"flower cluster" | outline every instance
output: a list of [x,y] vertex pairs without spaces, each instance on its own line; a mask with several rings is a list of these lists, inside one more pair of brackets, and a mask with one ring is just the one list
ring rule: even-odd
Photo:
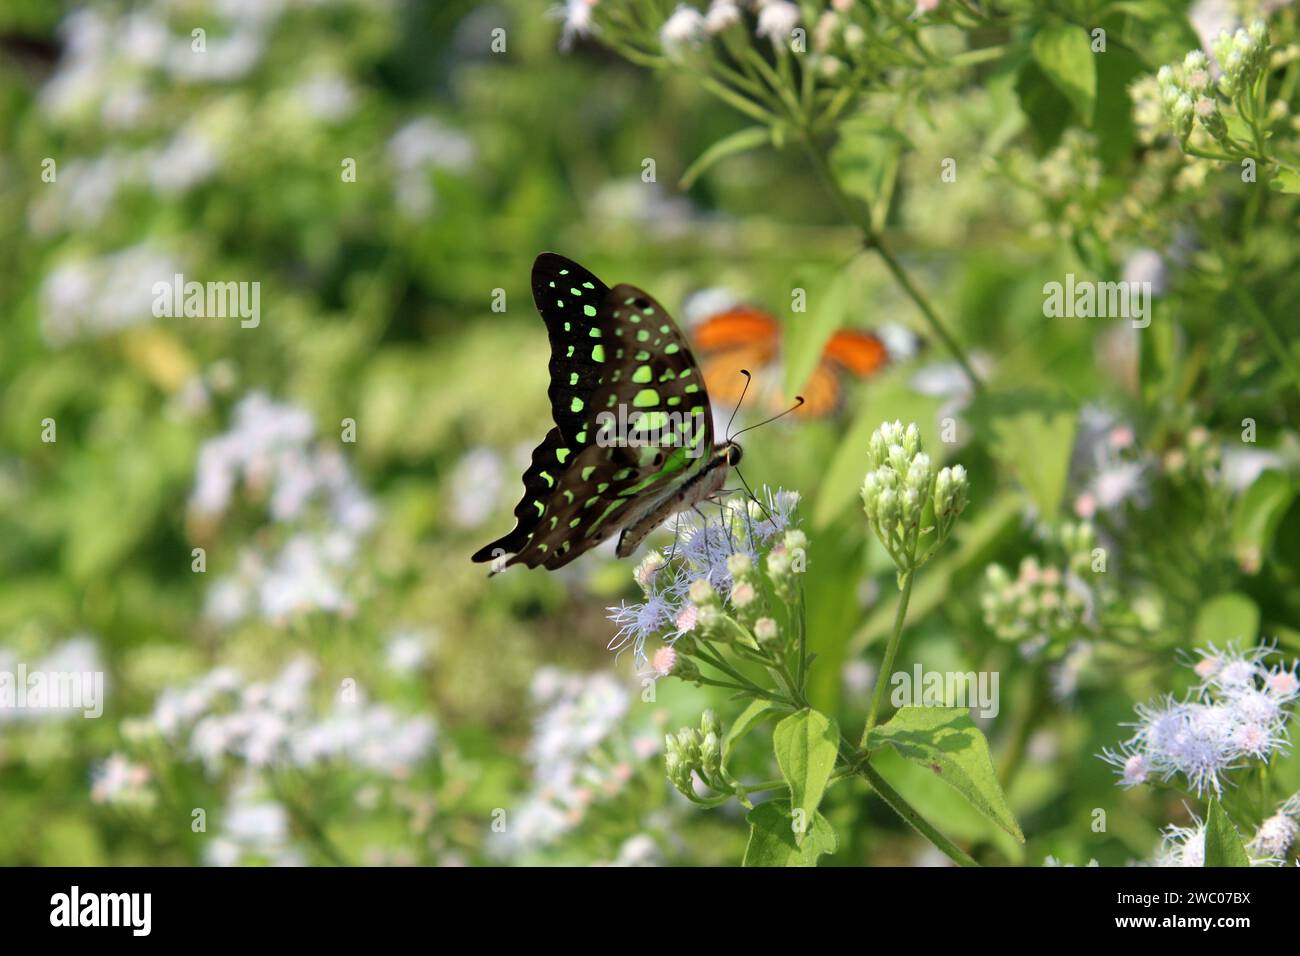
[[1074,511],[1079,518],[1091,519],[1100,513],[1115,516],[1121,516],[1126,505],[1143,506],[1149,502],[1148,485],[1151,462],[1139,447],[1134,429],[1114,414],[1100,407],[1089,405],[1080,411],[1078,429],[1070,463],[1070,484],[1074,492]]
[[705,784],[718,792],[730,790],[731,786],[722,779],[721,749],[722,728],[712,710],[704,710],[699,728],[684,727],[676,734],[670,734],[665,737],[665,762],[668,778],[675,788],[689,799],[695,800],[695,775]]
[[1102,758],[1119,769],[1121,786],[1133,787],[1154,777],[1167,781],[1179,775],[1196,795],[1222,795],[1227,774],[1252,760],[1266,761],[1277,751],[1288,749],[1289,707],[1300,695],[1295,661],[1289,669],[1280,664],[1270,668],[1263,662],[1273,651],[1264,645],[1242,651],[1231,645],[1223,652],[1212,646],[1201,652],[1194,669],[1201,682],[1184,702],[1171,697],[1135,708],[1140,721],[1133,725],[1136,732],[1116,750],[1104,749]]
[[1091,623],[1093,610],[1090,589],[1077,574],[1052,566],[1042,567],[1037,557],[1027,556],[1021,559],[1017,575],[1013,578],[1002,565],[993,564],[986,569],[981,605],[985,624],[1001,640],[1038,646],[1071,637]]
[[[1161,66],[1156,78],[1165,117],[1182,146],[1194,155],[1200,155],[1193,131],[1201,130],[1227,155],[1212,155],[1207,158],[1230,159],[1244,157],[1263,159],[1265,140],[1260,123],[1263,119],[1258,90],[1269,60],[1270,48],[1266,25],[1256,20],[1248,29],[1238,29],[1235,34],[1221,33],[1214,44],[1215,64],[1199,49],[1188,52],[1181,64]],[[1253,137],[1248,142],[1240,138],[1245,135]]]
[[339,696],[329,711],[321,713],[312,705],[311,692],[316,675],[313,663],[299,658],[268,682],[247,682],[239,671],[226,667],[215,669],[185,687],[165,689],[157,700],[151,717],[144,725],[132,725],[127,736],[144,737],[154,733],[179,746],[187,757],[201,761],[212,775],[231,764],[257,770],[285,765],[307,769],[330,763],[346,763],[386,777],[403,778],[433,750],[437,725],[427,716],[403,717],[386,705],[365,703],[358,692]]
[[[609,619],[619,627],[608,647],[620,651],[631,645],[639,666],[647,663],[646,640],[657,635],[669,646],[688,634],[713,637],[731,632],[724,604],[746,624],[757,626],[764,614],[757,574],[761,568],[784,601],[793,594],[793,576],[805,568],[807,538],[791,526],[798,493],[763,489],[765,504],[756,499],[733,499],[723,504],[718,518],[682,513],[674,519],[674,540],[668,555],[652,550],[638,566],[634,576],[646,600],[609,608]],[[680,646],[673,655],[659,655],[654,668],[662,675],[671,671],[685,678],[692,673]]]
[[[964,466],[945,467],[936,471],[928,454],[923,451],[919,429],[914,423],[904,428],[899,421],[882,424],[872,435],[868,444],[868,470],[860,492],[869,524],[902,574],[916,569],[946,541],[956,520],[967,504],[969,483]],[[936,535],[926,552],[917,554],[922,535]]]
[[[1205,844],[1207,828],[1206,822],[1193,814],[1190,826],[1171,825],[1164,828],[1153,862],[1156,867],[1204,867],[1206,858]],[[1296,827],[1294,819],[1298,794],[1281,807],[1278,813],[1264,822],[1255,837],[1244,846],[1252,866],[1276,866],[1282,862],[1295,835]]]
[[532,702],[537,711],[526,756],[533,775],[533,787],[520,804],[509,811],[499,846],[502,853],[513,856],[547,846],[580,825],[594,806],[616,798],[633,778],[636,766],[658,753],[655,736],[631,734],[624,729],[632,699],[627,688],[609,673],[583,675],[546,667],[536,674],[531,689]]
[[220,578],[209,592],[208,617],[221,623],[233,623],[255,612],[277,623],[308,609],[347,614],[353,605],[343,583],[353,566],[362,539],[376,521],[376,510],[339,448],[315,443],[312,415],[300,407],[274,401],[259,393],[251,393],[236,405],[230,430],[202,445],[189,509],[201,535],[232,508],[236,489],[242,487],[249,499],[265,502],[271,519],[290,533],[277,551],[267,554],[260,546],[243,549],[234,574]]

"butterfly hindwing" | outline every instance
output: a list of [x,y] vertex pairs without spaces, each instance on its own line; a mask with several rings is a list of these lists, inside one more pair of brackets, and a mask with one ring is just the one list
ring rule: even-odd
[[490,561],[503,555],[516,553],[527,541],[545,512],[546,502],[551,498],[569,459],[569,452],[558,427],[552,427],[544,439],[533,451],[530,464],[523,475],[524,493],[514,510],[517,525],[511,532],[481,548],[471,557],[474,562]]

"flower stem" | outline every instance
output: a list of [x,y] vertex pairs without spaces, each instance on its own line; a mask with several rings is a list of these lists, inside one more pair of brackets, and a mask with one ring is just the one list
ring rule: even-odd
[[832,195],[846,217],[862,232],[865,246],[878,254],[902,289],[919,309],[931,329],[957,361],[970,381],[975,392],[981,390],[983,385],[962,348],[948,330],[932,305],[916,285],[890,250],[868,215],[864,215],[844,191],[834,174],[824,152],[817,143],[812,133],[805,128],[803,139],[806,149],[823,184]]
[[945,326],[932,305],[884,243],[882,238],[877,236],[868,238],[869,245],[875,250],[899,284],[907,293],[926,319],[932,330],[940,339],[959,364],[976,391],[982,389],[983,383],[971,365],[964,351]]
[[904,623],[915,573],[915,569],[910,569],[904,576],[892,634],[886,649],[880,670],[877,676],[870,709],[859,746],[866,749],[870,731],[874,728],[885,694],[885,689],[888,683],[902,635]]
[[892,809],[904,820],[942,852],[959,865],[970,867],[980,866],[976,861],[925,820],[869,763],[863,763],[858,770],[887,805]]

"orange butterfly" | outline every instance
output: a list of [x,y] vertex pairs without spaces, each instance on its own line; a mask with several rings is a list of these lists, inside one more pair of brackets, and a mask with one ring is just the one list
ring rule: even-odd
[[[709,394],[718,408],[739,401],[746,380],[738,371],[749,368],[764,388],[764,402],[775,411],[788,407],[791,401],[780,393],[780,357],[780,328],[775,316],[757,307],[738,305],[707,316],[694,327],[692,338]],[[843,406],[845,376],[866,379],[890,361],[890,351],[882,339],[873,333],[853,330],[839,330],[832,335],[802,392],[805,402],[796,412],[800,417],[827,417]]]

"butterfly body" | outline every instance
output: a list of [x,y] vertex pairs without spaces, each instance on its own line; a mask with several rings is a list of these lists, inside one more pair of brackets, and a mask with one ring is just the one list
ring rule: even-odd
[[622,531],[616,550],[617,557],[629,557],[645,537],[674,514],[694,507],[717,496],[723,489],[728,469],[739,462],[742,452],[738,443],[726,442],[718,447],[704,467],[690,476],[680,488],[663,498],[653,502],[639,515],[631,519]]
[[[555,424],[535,450],[523,478],[525,493],[515,509],[516,528],[472,555],[475,562],[493,561],[493,571],[518,563],[531,567],[560,568],[621,530],[619,556],[630,554],[645,536],[672,513],[694,505],[721,490],[730,461],[739,460],[739,447],[731,443],[714,446],[711,409],[704,381],[684,337],[664,308],[642,290],[624,283],[611,288],[571,259],[545,252],[534,263],[532,275],[534,302],[547,326],[551,347],[549,399]],[[636,421],[633,434],[622,433],[628,420]]]

